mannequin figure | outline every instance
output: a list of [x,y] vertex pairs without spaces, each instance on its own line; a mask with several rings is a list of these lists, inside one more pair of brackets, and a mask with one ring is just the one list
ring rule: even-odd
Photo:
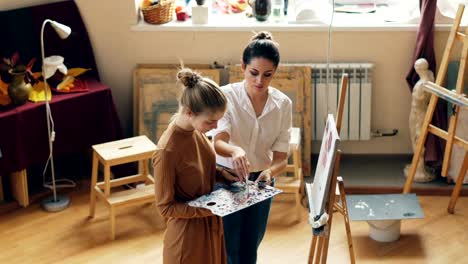
[[[429,69],[428,63],[425,59],[421,58],[415,61],[414,67],[420,78],[420,79],[415,85],[412,92],[412,97],[411,108],[409,118],[409,122],[410,134],[413,151],[416,150],[422,127],[430,98],[430,94],[428,92],[424,91],[423,84],[428,81],[434,82],[434,74]],[[428,182],[435,179],[435,175],[426,169],[424,165],[425,148],[422,149],[421,156],[422,157],[419,161],[414,178],[414,182]],[[405,176],[407,177],[411,164],[408,164],[404,170]]]

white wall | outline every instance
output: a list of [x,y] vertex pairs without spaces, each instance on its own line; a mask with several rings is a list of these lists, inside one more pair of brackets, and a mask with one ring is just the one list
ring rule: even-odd
[[[135,22],[134,1],[96,0],[76,0],[90,35],[102,81],[111,87],[118,111],[127,136],[132,134],[132,73],[137,63],[177,63],[179,56],[186,63],[208,63],[216,61],[223,63],[231,62],[235,63],[239,62],[243,48],[251,36],[251,32],[133,32],[130,28]],[[369,61],[375,63],[374,88],[372,98],[372,129],[396,128],[400,131],[397,136],[389,138],[376,138],[369,141],[355,142],[344,142],[343,147],[344,153],[412,153],[409,139],[408,118],[410,103],[410,93],[405,81],[405,77],[410,67],[415,43],[416,31],[354,32],[333,32],[332,61]],[[282,62],[326,62],[327,31],[322,32],[273,32],[274,36],[281,46]],[[436,52],[439,60],[449,32],[436,32]],[[0,0],[0,11],[5,6],[10,6],[10,0]],[[30,0],[21,2],[39,2]]]

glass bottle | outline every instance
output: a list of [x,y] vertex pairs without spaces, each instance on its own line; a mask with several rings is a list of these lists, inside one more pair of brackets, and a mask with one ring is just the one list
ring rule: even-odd
[[284,14],[284,0],[271,0],[273,1],[272,8],[272,17],[274,22],[280,22],[283,20]]

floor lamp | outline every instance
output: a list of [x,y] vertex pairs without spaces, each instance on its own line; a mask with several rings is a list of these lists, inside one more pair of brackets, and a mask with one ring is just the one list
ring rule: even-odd
[[48,133],[49,148],[50,152],[49,154],[51,174],[52,176],[52,184],[53,196],[45,198],[41,203],[42,207],[47,211],[55,212],[56,211],[60,211],[68,207],[70,200],[67,195],[57,195],[56,190],[55,170],[54,166],[53,151],[53,142],[55,138],[55,134],[53,121],[50,108],[48,95],[49,89],[47,79],[51,77],[50,73],[46,69],[45,55],[44,48],[44,28],[49,22],[61,39],[65,39],[69,36],[71,32],[71,28],[65,25],[59,23],[49,19],[45,19],[42,25],[41,32],[41,44],[42,66],[42,75],[44,79],[45,99],[46,113],[46,117]]

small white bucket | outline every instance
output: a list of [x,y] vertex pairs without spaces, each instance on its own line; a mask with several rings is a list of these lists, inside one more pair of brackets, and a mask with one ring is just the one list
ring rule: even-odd
[[398,240],[400,236],[401,220],[375,220],[366,222],[369,224],[369,236],[374,240],[381,242],[392,242]]

